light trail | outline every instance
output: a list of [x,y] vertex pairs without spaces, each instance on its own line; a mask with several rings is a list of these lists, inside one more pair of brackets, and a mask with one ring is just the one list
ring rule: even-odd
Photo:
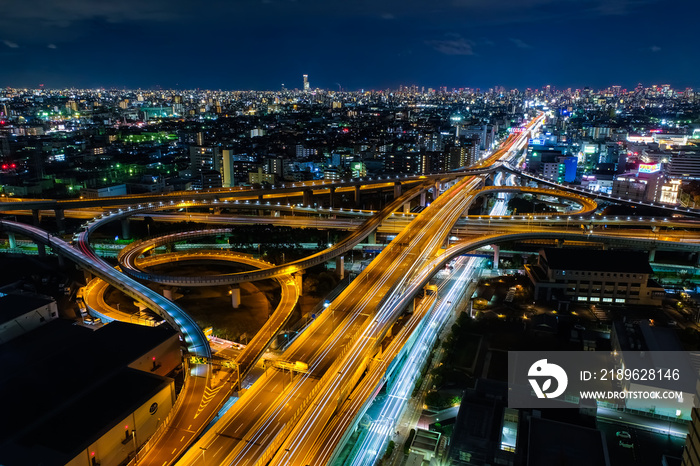
[[[411,348],[407,350],[407,359],[401,368],[394,368],[399,374],[382,404],[379,416],[370,426],[361,443],[352,450],[356,453],[343,464],[355,466],[373,466],[386,449],[386,445],[406,405],[416,381],[440,331],[449,319],[452,303],[458,302],[465,290],[465,284],[469,283],[474,273],[483,263],[484,259],[459,257],[456,261],[456,267],[452,274],[457,277],[440,285],[439,296],[443,288],[447,287],[447,294],[441,299],[428,320],[428,324],[421,327],[418,335]],[[506,193],[499,193],[496,202],[489,215],[501,216],[506,214]],[[494,185],[501,185],[504,179],[501,172],[494,177]],[[510,175],[505,183],[512,184],[514,176]]]
[[482,263],[483,259],[461,257],[456,260],[456,266],[453,272],[455,277],[444,281],[439,292],[446,287],[446,294],[441,298],[436,308],[422,327],[413,345],[407,352],[407,359],[401,367],[395,369],[399,373],[385,399],[378,417],[370,426],[360,445],[355,447],[356,455],[343,464],[355,466],[370,466],[375,464],[380,455],[384,453],[391,432],[393,432],[409,398],[416,381],[433,347],[439,331],[449,319],[453,304],[459,300],[476,269]]
[[[328,406],[333,406],[332,400],[340,387],[348,387],[342,382],[353,383],[342,373],[328,370],[330,380],[326,382],[321,396],[298,422],[298,426],[289,435],[289,439],[280,447],[280,451],[272,464],[288,464],[293,461],[297,464],[306,464],[305,458],[315,438],[314,432],[327,421],[329,414]],[[453,185],[424,212],[436,211],[431,221],[436,225],[427,246],[440,246],[473,197],[463,194],[468,183],[464,178]],[[359,365],[360,361],[367,353],[366,342],[376,330],[370,325],[365,331],[352,350],[345,358],[341,367],[351,368],[350,373]],[[383,306],[377,315],[378,319],[374,324],[392,322],[396,315],[396,299],[390,299],[387,306]],[[494,163],[497,159],[510,156],[515,142],[515,138],[509,138],[501,149],[483,161],[481,165]],[[436,249],[422,247],[410,270],[420,270],[431,260]],[[400,286],[393,289],[394,298],[403,291]],[[420,230],[422,234],[429,233],[430,229]],[[422,215],[417,219],[428,218]],[[411,230],[415,230],[411,224]]]

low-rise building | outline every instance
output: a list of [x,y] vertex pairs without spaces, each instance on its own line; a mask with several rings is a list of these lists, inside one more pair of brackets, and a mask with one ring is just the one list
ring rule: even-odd
[[526,271],[534,287],[534,298],[540,301],[572,301],[607,304],[633,304],[660,305],[665,292],[659,284],[650,279],[652,272],[646,253],[636,251],[579,249],[551,248],[541,250],[538,257],[537,264],[526,266]]
[[0,346],[0,362],[4,370],[0,374],[0,396],[3,421],[0,425],[0,464],[64,464],[74,466],[116,466],[125,463],[165,420],[175,401],[174,380],[164,376],[181,364],[178,334],[166,325],[153,328],[115,322],[96,330],[77,325],[71,321],[56,319]]
[[677,337],[674,329],[651,325],[647,319],[638,322],[616,321],[611,332],[611,344],[617,369],[632,370],[650,368],[658,370],[679,370],[680,377],[676,379],[672,377],[643,378],[639,380],[627,379],[620,380],[622,390],[633,392],[646,392],[667,391],[681,394],[677,397],[652,399],[641,397],[621,400],[626,410],[671,421],[685,421],[691,419],[691,412],[694,406],[696,377],[687,378],[686,374],[696,374],[697,370],[693,368],[693,363],[690,359],[690,353],[685,352]]

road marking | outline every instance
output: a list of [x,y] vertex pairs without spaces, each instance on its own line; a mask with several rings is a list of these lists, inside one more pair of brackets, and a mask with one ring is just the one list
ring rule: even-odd
[[260,407],[262,403],[260,403],[262,402],[258,403],[254,409],[255,412],[259,407]]
[[180,441],[181,442],[185,439],[185,435],[183,435]]
[[177,447],[176,449],[175,447],[171,453],[172,454],[173,454],[177,451]]
[[192,424],[190,424],[187,430],[190,430],[192,426]]

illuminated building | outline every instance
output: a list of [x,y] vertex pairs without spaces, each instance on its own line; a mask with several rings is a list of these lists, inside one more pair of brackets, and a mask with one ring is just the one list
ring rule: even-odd
[[325,169],[324,170],[323,178],[326,180],[339,180],[342,178],[338,169],[334,167],[330,167]]
[[275,184],[276,179],[276,175],[272,174],[264,173],[262,167],[258,167],[257,172],[251,172],[248,174],[249,178],[248,180],[250,184],[260,184],[264,183]]
[[673,179],[688,180],[696,180],[700,179],[700,153],[696,152],[681,152],[672,155],[666,168],[666,172],[669,177]]
[[[650,324],[649,320],[645,319],[636,322],[615,320],[610,336],[611,347],[617,360],[615,365],[632,370],[638,370],[642,367],[671,368],[678,369],[681,374],[693,374],[698,372],[692,368],[692,362],[688,356],[683,357],[679,354],[685,354],[674,329]],[[670,398],[647,399],[643,398],[630,398],[618,401],[618,409],[622,407],[629,410],[666,420],[670,423],[690,420],[695,398],[695,379],[681,377],[679,380],[666,380],[662,378],[637,380],[627,379],[620,380],[621,389],[630,392],[649,392],[671,390],[680,394]],[[645,363],[641,364],[637,357],[625,357],[627,351],[632,353],[636,351],[644,352]]]
[[206,146],[190,146],[190,168],[192,171],[192,176],[196,176],[203,172],[213,170],[219,172],[223,171],[223,159],[221,156],[221,151],[218,147]]
[[645,181],[639,180],[634,176],[624,176],[624,175],[616,178],[613,182],[611,195],[635,201],[643,201],[644,199],[647,186]]
[[308,80],[308,75],[304,74],[303,77],[303,90],[305,91],[309,91],[310,89],[310,84]]
[[464,138],[477,137],[479,140],[479,150],[487,150],[491,148],[495,141],[495,126],[491,125],[477,125],[465,126],[459,125],[456,129],[456,138]]
[[646,253],[633,251],[573,249],[554,248],[541,250],[539,254],[537,264],[526,266],[526,271],[534,287],[534,298],[540,301],[572,301],[592,303],[660,305],[664,294],[663,288],[649,278],[652,272]]
[[221,151],[223,160],[222,187],[232,187],[240,183],[245,183],[249,182],[249,178],[248,173],[257,169],[256,157],[251,155],[236,153],[231,149],[224,149]]
[[93,199],[105,197],[116,196],[123,196],[127,195],[127,188],[126,184],[119,184],[121,185],[116,185],[99,188],[81,188],[80,193],[81,196],[87,199]]

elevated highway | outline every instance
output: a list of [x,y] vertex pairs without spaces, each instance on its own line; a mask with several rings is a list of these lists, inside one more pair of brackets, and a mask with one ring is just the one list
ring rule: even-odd
[[154,281],[164,284],[182,286],[202,286],[232,284],[269,278],[273,278],[280,275],[290,275],[305,269],[328,261],[351,250],[379,226],[388,217],[397,209],[429,187],[429,185],[421,185],[411,189],[397,198],[376,214],[368,219],[358,228],[353,231],[347,237],[330,248],[299,260],[276,266],[254,271],[235,273],[210,277],[181,278],[169,276],[157,276],[138,270],[135,265],[135,260],[145,252],[157,246],[200,234],[196,232],[188,232],[170,235],[132,244],[123,250],[119,258],[124,267],[125,272],[136,278]]
[[10,212],[20,210],[60,210],[125,206],[137,204],[183,202],[188,199],[193,202],[221,200],[258,201],[294,198],[304,198],[304,193],[311,197],[325,195],[394,189],[398,185],[410,186],[424,182],[449,181],[465,175],[478,175],[492,172],[493,168],[484,166],[452,173],[446,173],[412,176],[367,177],[350,180],[318,180],[302,182],[286,183],[270,189],[255,189],[248,187],[220,188],[202,191],[179,191],[170,193],[114,196],[92,199],[67,199],[63,200],[51,199],[4,198],[0,203],[0,212]]
[[[577,194],[555,189],[536,188],[519,186],[493,186],[481,188],[478,193],[470,193],[475,201],[478,195],[488,195],[494,193],[523,193],[534,194],[540,196],[548,196],[567,200],[578,204],[580,208],[571,212],[558,214],[561,215],[589,215],[595,212],[598,207],[596,202]],[[534,213],[528,215],[539,217],[544,217],[551,216],[551,213]]]
[[99,277],[132,298],[143,303],[152,311],[159,315],[175,329],[179,330],[182,335],[190,354],[207,358],[211,357],[211,351],[207,340],[200,328],[190,316],[175,304],[147,287],[121,273],[99,258],[89,249],[75,247],[39,228],[15,222],[0,219],[0,228],[4,231],[19,234],[30,238],[35,242],[49,246],[54,252],[67,258],[74,262],[84,269]]
[[[651,239],[644,237],[619,237],[602,234],[591,235],[561,231],[547,232],[534,231],[508,234],[491,234],[457,243],[445,250],[424,266],[420,271],[402,290],[401,299],[392,304],[396,311],[405,308],[423,288],[433,276],[455,258],[467,253],[490,245],[532,239],[550,239],[562,241],[587,242],[597,242],[619,246],[641,248],[645,249],[656,248],[689,252],[700,252],[700,243],[690,244],[673,241]],[[375,396],[385,373],[370,364],[370,372],[364,375],[361,385],[356,389],[362,396],[350,396],[347,402],[343,403],[331,420],[319,433],[307,434],[310,423],[299,422],[296,429],[289,434],[288,439],[278,450],[270,465],[286,465],[331,464],[338,452],[343,434],[355,421],[368,396]],[[385,358],[392,354],[385,351],[378,359],[381,365],[386,364]],[[397,338],[407,338],[407,336],[399,334]],[[335,406],[336,400],[327,402]],[[376,340],[381,341],[381,337],[377,335]],[[294,445],[300,445],[295,450]]]
[[[398,235],[392,244],[371,263],[331,305],[283,354],[284,360],[305,362],[309,370],[295,375],[282,373],[272,368],[233,407],[181,460],[179,464],[202,464],[198,451],[207,451],[207,462],[227,464],[264,464],[273,458],[278,450],[293,457],[316,439],[333,413],[357,380],[380,337],[391,325],[396,316],[394,302],[401,299],[394,291],[403,289],[407,279],[419,270],[423,262],[430,259],[440,248],[453,225],[465,209],[468,201],[463,194],[476,188],[481,180],[468,176],[458,181],[419,215],[411,226]],[[499,157],[507,155],[519,139],[511,138],[498,153]],[[303,429],[303,435],[294,435],[297,429]],[[295,443],[286,449],[287,442]]]
[[656,202],[649,202],[639,201],[617,196],[610,195],[596,191],[591,191],[579,186],[572,186],[555,182],[551,180],[537,176],[521,170],[511,164],[505,163],[498,168],[504,170],[530,180],[539,184],[548,186],[582,196],[591,198],[616,204],[621,204],[636,207],[647,207],[657,209],[665,213],[670,216],[677,215],[681,215],[693,217],[700,217],[700,210],[696,209],[684,208]]
[[[469,177],[459,181],[412,222],[327,310],[285,351],[283,358],[290,363],[269,367],[264,377],[235,404],[233,409],[182,459],[181,464],[325,464],[333,457],[338,440],[330,440],[352,417],[353,407],[344,405],[343,400],[356,389],[359,376],[376,352],[377,346],[396,317],[433,274],[456,256],[488,245],[532,239],[597,242],[629,247],[651,249],[658,248],[700,253],[700,244],[682,239],[684,233],[671,231],[653,235],[636,236],[628,231],[594,231],[590,229],[575,233],[562,229],[564,223],[593,225],[602,221],[589,218],[536,218],[537,222],[549,222],[551,230],[536,231],[544,227],[533,224],[533,216],[514,218],[471,218],[464,220],[464,235],[480,234],[479,227],[491,231],[501,227],[509,232],[491,233],[457,243],[442,251],[444,241],[472,199],[468,193],[479,181]],[[514,137],[482,167],[487,171],[494,170],[494,160],[508,160],[523,147],[522,138]],[[308,370],[293,370],[295,360],[308,364]],[[367,394],[353,398],[358,400],[369,397],[372,391],[367,387]],[[371,377],[381,377],[381,370],[372,370]],[[370,380],[363,379],[363,386],[372,388]]]
[[[294,310],[300,295],[297,282],[291,275],[279,275],[274,278],[279,283],[281,290],[280,301],[274,311],[262,327],[239,354],[236,358],[236,363],[239,368],[241,380],[245,377],[262,355],[272,340],[289,318]],[[271,263],[245,255],[220,251],[197,251],[197,252],[161,254],[140,259],[136,262],[139,269],[144,270],[156,265],[179,263],[185,263],[191,261],[211,261],[244,264],[257,268],[272,267]]]

